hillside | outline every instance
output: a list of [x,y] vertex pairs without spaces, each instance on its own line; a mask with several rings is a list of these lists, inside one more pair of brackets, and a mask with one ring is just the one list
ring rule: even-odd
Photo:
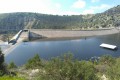
[[120,25],[120,7],[119,5],[117,6],[112,8],[102,13],[97,14],[81,15],[75,15],[69,16],[65,15],[61,16],[57,15],[51,15],[35,13],[10,13],[0,14],[0,28],[1,30],[6,29],[4,30],[11,29],[26,29],[30,28],[39,29],[81,29],[82,27],[86,28],[90,27],[94,28],[105,27],[111,27],[115,26],[116,27]]

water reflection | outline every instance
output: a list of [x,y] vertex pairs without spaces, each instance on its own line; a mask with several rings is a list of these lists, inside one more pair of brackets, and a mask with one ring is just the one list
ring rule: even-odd
[[86,38],[81,39],[71,40],[61,40],[53,41],[55,40],[51,41],[42,41],[30,42],[26,42],[22,43],[15,47],[15,49],[10,52],[6,57],[6,62],[9,63],[10,61],[14,61],[17,65],[21,65],[25,63],[28,59],[32,57],[36,54],[39,54],[41,58],[45,59],[49,59],[48,60],[53,57],[60,56],[67,52],[69,52],[73,53],[73,54],[76,59],[83,60],[83,59],[88,60],[92,57],[96,56],[99,57],[105,54],[109,54],[113,56],[118,57],[120,56],[120,49],[116,50],[118,51],[114,51],[106,49],[99,47],[100,44],[103,43],[113,44],[118,46],[118,48],[120,48],[120,39],[119,34],[112,34],[114,35],[101,36],[95,37],[91,37],[84,39]]

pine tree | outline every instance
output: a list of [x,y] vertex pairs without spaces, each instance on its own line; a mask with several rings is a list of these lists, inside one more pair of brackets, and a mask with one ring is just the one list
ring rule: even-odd
[[4,64],[4,55],[1,50],[1,47],[0,49],[0,76],[4,74],[5,70],[4,66],[3,62]]

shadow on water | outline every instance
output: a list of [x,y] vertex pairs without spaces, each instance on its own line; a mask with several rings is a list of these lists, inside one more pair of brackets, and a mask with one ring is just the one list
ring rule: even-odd
[[116,49],[105,48],[101,47],[103,49],[104,49],[116,52],[118,49],[118,47],[114,48]]

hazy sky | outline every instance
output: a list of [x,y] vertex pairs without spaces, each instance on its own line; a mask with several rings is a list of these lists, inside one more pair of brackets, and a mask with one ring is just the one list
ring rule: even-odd
[[114,6],[116,6],[120,4],[120,0],[0,0],[0,13],[18,12],[34,12],[39,13],[59,15],[76,15],[92,13],[98,13],[103,12],[108,9]]

